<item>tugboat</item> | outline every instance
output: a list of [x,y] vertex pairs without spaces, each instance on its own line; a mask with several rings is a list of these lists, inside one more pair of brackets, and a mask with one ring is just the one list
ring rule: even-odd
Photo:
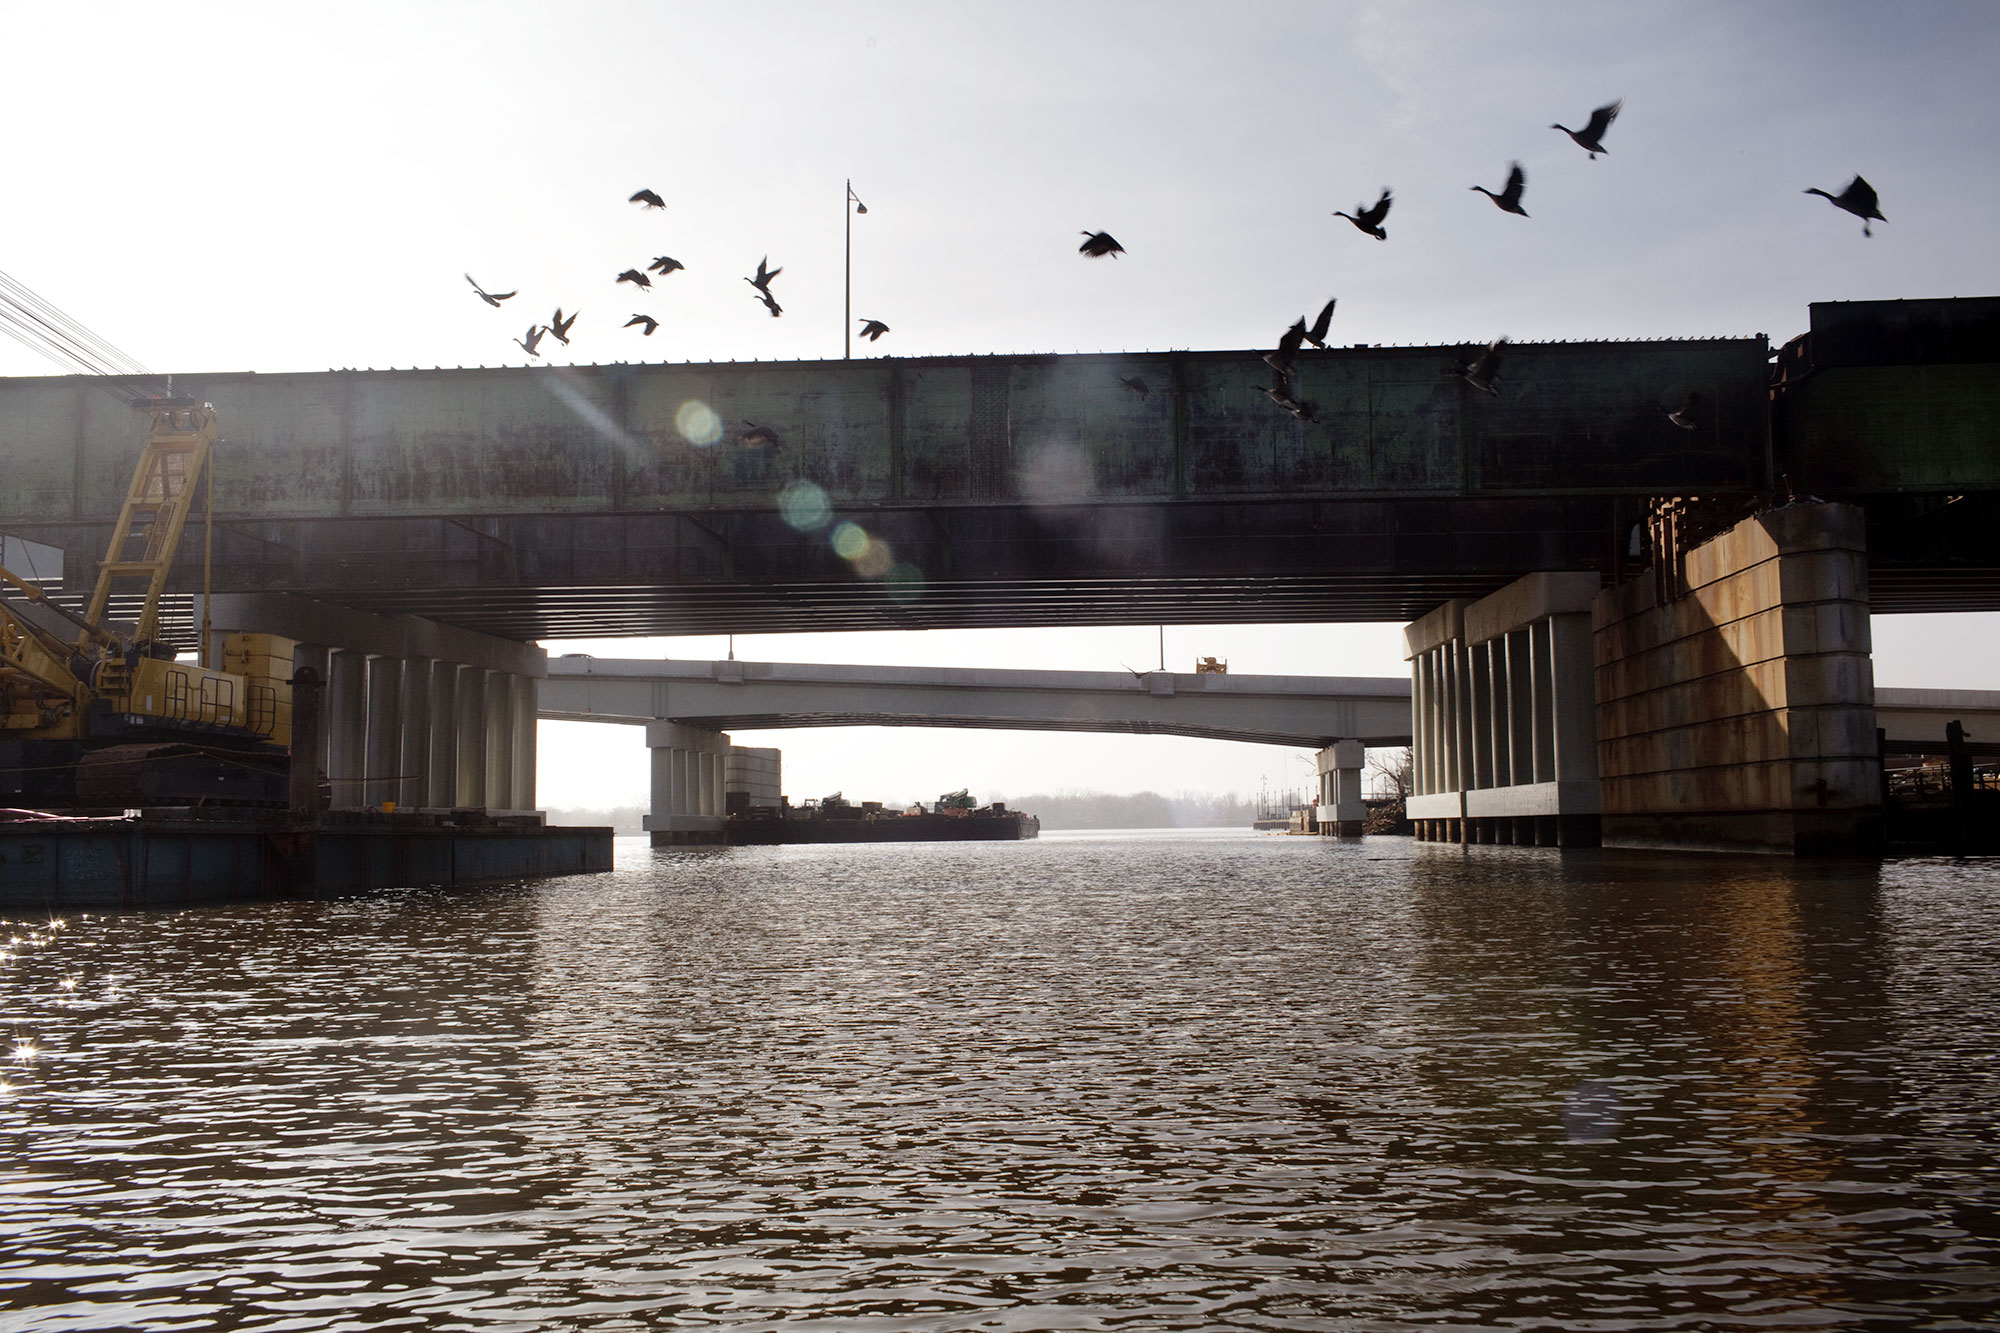
[[980,807],[966,788],[942,795],[928,809],[920,804],[903,811],[887,810],[880,801],[849,802],[840,791],[795,808],[786,801],[775,807],[750,807],[727,818],[724,838],[729,845],[775,845],[805,843],[913,842],[926,841],[1006,841],[1036,838],[1039,832],[1039,818],[1006,808],[1002,802]]

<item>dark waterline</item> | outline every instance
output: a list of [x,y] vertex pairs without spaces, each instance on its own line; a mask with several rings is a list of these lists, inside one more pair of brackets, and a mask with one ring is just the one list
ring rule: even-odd
[[21,924],[0,976],[9,1049],[0,1117],[0,1328],[626,1328],[816,1324],[847,1329],[1995,1327],[2000,1295],[2000,868],[1991,863],[1802,864],[1247,836],[1235,833],[1052,834],[1030,843],[659,852],[623,839],[615,874],[509,888]]

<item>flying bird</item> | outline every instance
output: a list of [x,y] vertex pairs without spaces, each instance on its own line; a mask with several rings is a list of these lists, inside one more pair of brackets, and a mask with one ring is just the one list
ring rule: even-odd
[[1289,375],[1285,370],[1275,369],[1272,384],[1268,387],[1259,389],[1275,404],[1288,410],[1295,410],[1298,406],[1298,400],[1292,395]]
[[1262,359],[1287,383],[1298,351],[1308,331],[1302,318],[1288,328],[1281,337],[1277,348],[1263,355]]
[[539,357],[538,345],[542,337],[548,330],[542,326],[532,325],[528,329],[525,340],[518,338],[514,340],[528,355]]
[[498,308],[502,302],[515,296],[518,292],[512,292],[501,294],[490,293],[483,289],[470,274],[465,273],[466,279],[473,287],[478,296],[489,305]]
[[1585,148],[1593,161],[1597,154],[1609,152],[1602,144],[1602,136],[1617,117],[1622,106],[1622,99],[1595,109],[1584,128],[1573,130],[1560,124],[1555,124],[1550,127],[1563,131],[1580,147]]
[[753,447],[778,447],[782,442],[776,431],[746,420],[738,437],[740,444]]
[[664,200],[657,193],[650,189],[642,189],[631,195],[628,202],[639,203],[649,209],[662,209],[666,207]]
[[618,275],[617,282],[630,282],[643,289],[649,289],[652,285],[651,279],[644,274],[635,269],[627,269]]
[[1303,338],[1317,348],[1324,350],[1326,346],[1325,338],[1329,328],[1330,320],[1337,302],[1336,298],[1328,301],[1310,328],[1303,331]]
[[1446,369],[1444,373],[1462,378],[1473,388],[1497,396],[1496,380],[1502,352],[1508,341],[1504,336],[1492,342],[1475,361],[1462,361]]
[[869,319],[864,321],[860,334],[872,342],[878,340],[881,335],[890,331],[889,326],[879,320]]
[[1497,194],[1483,186],[1475,185],[1469,188],[1487,195],[1500,208],[1504,211],[1525,217],[1529,216],[1520,205],[1520,199],[1525,183],[1525,173],[1518,162],[1510,163],[1510,173],[1504,190]]
[[685,265],[676,259],[666,256],[661,256],[655,258],[647,267],[647,271],[659,273],[663,278],[674,271],[684,269]]
[[1136,377],[1120,377],[1119,381],[1123,386],[1143,399],[1149,397],[1149,387],[1143,378]]
[[1115,256],[1124,253],[1124,248],[1107,232],[1095,232],[1085,231],[1080,233],[1087,238],[1079,248],[1079,253],[1094,258],[1110,255]]
[[1804,193],[1818,195],[1827,199],[1837,207],[1862,219],[1864,224],[1864,237],[1872,235],[1868,224],[1870,219],[1886,221],[1886,217],[1879,212],[1876,190],[1857,174],[1840,195],[1836,196],[1817,188],[1808,188]]
[[577,317],[577,313],[572,313],[568,319],[564,320],[562,311],[559,306],[555,312],[554,316],[547,328],[561,343],[567,346],[570,341],[568,334]]
[[632,317],[623,327],[628,328],[639,325],[643,325],[644,336],[652,336],[659,324],[658,320],[647,315],[635,313]]
[[756,275],[744,279],[762,294],[769,295],[769,283],[782,273],[782,266],[777,269],[767,269],[768,255],[760,260]]
[[1332,216],[1345,218],[1362,231],[1378,240],[1386,240],[1386,231],[1381,225],[1392,204],[1391,192],[1386,186],[1373,208],[1362,208],[1359,204],[1354,214],[1338,211],[1333,212]]
[[1667,412],[1667,419],[1675,426],[1683,430],[1692,431],[1698,428],[1694,415],[1699,399],[1698,393],[1690,392],[1682,406]]
[[771,293],[767,290],[761,290],[758,297],[762,302],[773,318],[782,317],[782,308]]

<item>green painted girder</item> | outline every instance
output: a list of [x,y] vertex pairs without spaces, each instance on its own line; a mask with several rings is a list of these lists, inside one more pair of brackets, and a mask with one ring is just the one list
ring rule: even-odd
[[[1477,392],[1448,370],[1477,347],[1358,348],[1300,353],[1293,393],[1315,404],[1317,421],[1301,422],[1264,396],[1273,375],[1255,351],[176,376],[175,389],[215,403],[224,433],[214,460],[217,517],[232,524],[293,519],[766,511],[786,485],[809,480],[842,509],[889,507],[1654,495],[1761,490],[1769,463],[1766,341],[1760,338],[1515,345],[1506,351],[1497,397]],[[0,527],[108,523],[123,497],[145,420],[83,376],[0,380]],[[1695,394],[1697,429],[1683,432],[1665,417]],[[749,422],[776,434],[777,444],[745,442]]]

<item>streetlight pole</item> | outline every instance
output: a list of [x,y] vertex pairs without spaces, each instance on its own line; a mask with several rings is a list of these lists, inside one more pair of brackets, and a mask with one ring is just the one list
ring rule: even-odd
[[844,213],[846,228],[845,301],[844,345],[843,360],[851,359],[852,316],[851,310],[852,220],[856,213],[866,214],[868,210],[852,189],[851,178],[846,183],[846,198],[844,204]]

